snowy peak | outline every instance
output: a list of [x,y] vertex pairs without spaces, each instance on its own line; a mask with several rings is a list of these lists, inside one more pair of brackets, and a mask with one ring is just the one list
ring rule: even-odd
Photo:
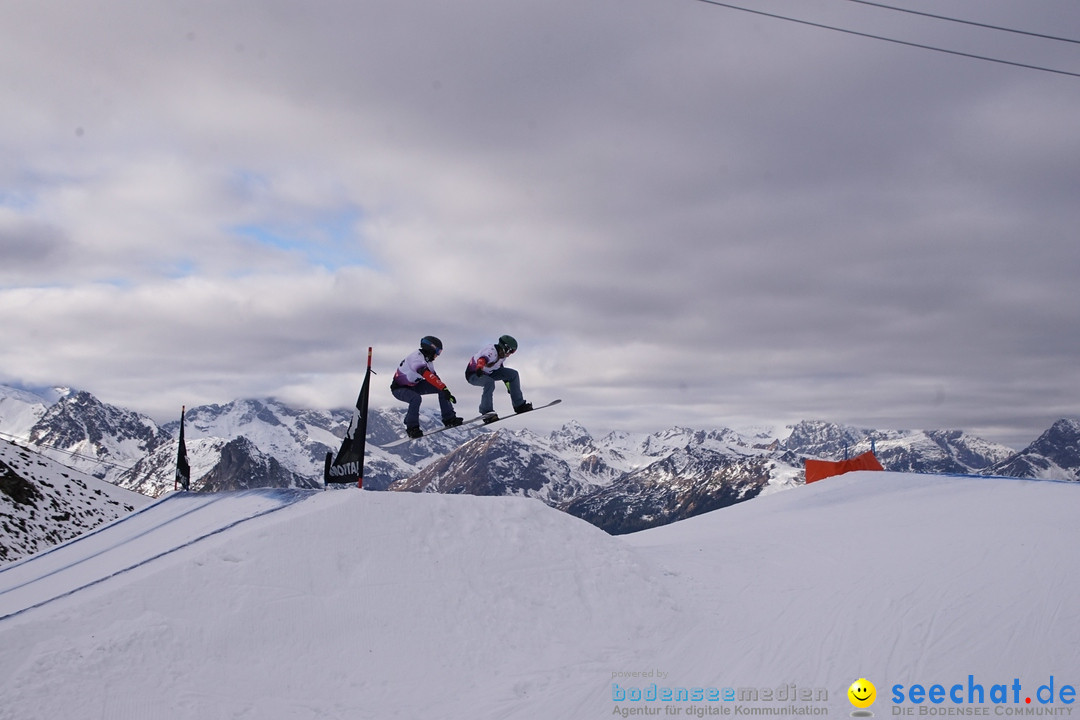
[[[244,437],[265,454],[273,457],[292,473],[299,476],[320,477],[324,454],[331,448],[336,449],[341,438],[335,433],[342,424],[347,424],[351,416],[343,412],[297,411],[275,400],[242,399],[223,405],[208,405],[196,407],[186,411],[185,436],[192,438],[211,437],[229,440]],[[167,425],[171,435],[178,433],[178,422]]]
[[167,440],[167,435],[150,419],[135,412],[104,404],[88,392],[78,391],[64,396],[47,410],[29,432],[29,443],[47,448],[45,454],[59,453],[58,459],[94,476],[111,480],[138,459]]
[[41,395],[18,389],[4,386],[0,386],[0,434],[21,439],[26,437],[31,429],[42,417],[52,403]]
[[786,482],[796,471],[759,452],[751,452],[745,438],[729,430],[702,431],[676,427],[653,435],[610,434],[597,443],[577,424],[571,424],[543,439],[526,431],[486,431],[423,468],[419,473],[389,486],[391,490],[487,495],[522,495],[540,499],[615,534],[658,525],[729,505],[759,494],[771,481]]
[[650,435],[644,439],[640,450],[645,454],[650,455],[663,454],[674,449],[687,447],[693,444],[700,444],[700,436],[696,430],[676,426]]
[[609,447],[619,447],[622,455],[626,457],[636,456],[633,466],[627,469],[632,470],[650,464],[657,458],[666,457],[677,451],[708,451],[738,456],[759,455],[771,446],[755,438],[749,438],[729,428],[705,430],[681,427],[677,426],[636,439],[632,436],[622,435],[613,441]]
[[726,454],[699,446],[677,450],[642,469],[630,473],[618,481],[579,497],[561,506],[565,510],[613,534],[630,533],[666,524],[732,505],[759,495],[775,476],[776,463],[765,457],[745,458]]
[[444,457],[435,461],[410,478],[391,485],[389,489],[403,491],[502,496],[519,495],[541,499],[551,505],[574,496],[581,490],[581,483],[576,481],[568,463],[556,455],[539,453],[516,435],[504,430],[479,435]]
[[1080,421],[1069,419],[1061,419],[1056,422],[1045,432],[1023,451],[993,466],[988,472],[1001,475],[1047,479],[1057,479],[1080,480]]
[[1042,454],[1057,462],[1062,467],[1075,467],[1080,465],[1080,421],[1068,419],[1061,419],[1029,446],[1028,450]]
[[239,399],[224,405],[211,404],[193,408],[187,411],[185,416],[190,427],[194,430],[200,430],[208,434],[214,434],[222,428],[234,433],[257,425],[264,425],[272,427],[283,426],[279,414],[284,406],[271,402],[252,399]]
[[593,436],[578,422],[574,420],[563,425],[561,429],[550,433],[549,438],[552,446],[569,449],[578,449],[585,452],[594,445]]
[[268,487],[281,488],[297,487],[302,488],[316,488],[322,486],[322,479],[298,476],[283,466],[276,458],[265,454],[246,437],[241,436],[224,443],[219,452],[220,458],[211,471],[201,478],[203,491],[218,492]]
[[836,458],[841,457],[864,436],[864,432],[834,423],[822,421],[803,421],[793,426],[789,437],[781,443],[784,449],[810,457],[823,458]]
[[[192,470],[192,489],[236,487],[250,487],[260,476],[265,487],[311,487],[321,482],[324,455],[338,446],[352,414],[348,411],[295,411],[276,401],[244,399],[224,405],[209,405],[190,409],[186,414],[185,429]],[[120,486],[155,496],[173,489],[180,417],[160,427],[143,415],[105,404],[86,391],[62,392],[58,401],[42,410],[33,424],[22,435],[51,457]],[[43,407],[43,403],[28,405],[34,398],[7,391],[7,410],[16,407],[25,416],[28,407]],[[238,479],[225,480],[224,473],[240,471]]]
[[[263,452],[244,435],[230,440],[214,437],[197,438],[185,441],[192,478],[192,490],[199,492],[217,492],[265,488],[322,488],[322,478],[294,473],[273,457]],[[172,443],[159,448],[139,461],[119,479],[120,485],[151,497],[159,497],[175,489],[176,444]]]
[[886,469],[899,472],[918,472],[962,474],[976,473],[1015,454],[1011,448],[972,436],[959,430],[867,430],[818,421],[805,421],[793,427],[790,436],[780,445],[788,462],[797,463],[803,458],[840,459],[872,451]]

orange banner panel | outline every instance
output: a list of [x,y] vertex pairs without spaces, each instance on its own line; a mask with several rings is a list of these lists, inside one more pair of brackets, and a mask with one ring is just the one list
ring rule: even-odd
[[870,470],[883,471],[884,469],[872,451],[868,452],[862,454],[846,460],[841,461],[805,460],[805,467],[806,485],[828,477],[858,470]]

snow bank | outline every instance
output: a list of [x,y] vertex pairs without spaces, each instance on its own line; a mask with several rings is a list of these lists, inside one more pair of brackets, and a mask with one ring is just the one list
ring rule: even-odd
[[[1080,688],[1080,609],[1070,600],[1080,589],[1080,560],[1072,549],[1080,543],[1080,525],[1076,521],[1080,485],[1065,483],[858,471],[627,537],[627,542],[674,575],[666,586],[682,602],[709,612],[708,621],[687,638],[675,661],[688,682],[707,685],[778,685],[785,683],[833,689],[838,707],[847,709],[846,687],[863,676],[882,685],[966,682],[970,674],[986,679],[986,686],[1026,679],[1032,690],[1053,676]],[[706,644],[718,650],[711,658],[703,649]]]
[[[1056,689],[1080,685],[1080,611],[1074,602],[1080,577],[1075,484],[999,479],[929,477],[878,472],[845,475],[634,535],[613,537],[535,500],[345,491],[308,493],[302,501],[207,536],[93,586],[0,621],[0,719],[97,717],[120,718],[609,718],[636,710],[685,717],[743,710],[846,716],[853,710],[845,691],[858,677],[878,685],[877,717],[918,710],[906,693],[914,685],[1017,684],[1028,698],[1053,676]],[[696,688],[718,700],[649,702],[631,697]],[[720,697],[728,688],[757,697],[728,703]],[[901,686],[905,702],[892,707],[893,686]]]
[[637,642],[654,647],[665,632],[653,621],[672,612],[665,591],[625,543],[535,500],[339,491],[312,494],[307,500],[161,557],[156,563],[0,622],[0,674],[1,718],[109,717],[416,718],[426,711],[438,717],[528,717],[541,705],[567,709],[596,701],[597,677],[632,662]]

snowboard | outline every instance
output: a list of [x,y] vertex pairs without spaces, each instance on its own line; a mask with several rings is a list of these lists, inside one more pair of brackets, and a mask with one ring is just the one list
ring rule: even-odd
[[[493,424],[499,422],[535,411],[556,405],[563,401],[560,399],[556,399],[544,405],[533,407],[532,410],[521,413],[514,413],[509,415],[501,416],[494,420],[484,423],[487,425]],[[481,421],[487,416],[481,416]]]
[[[447,427],[443,426],[424,432],[424,435],[418,438],[412,438],[407,436],[380,446],[385,449],[395,447],[416,440],[421,440],[432,435],[450,430],[462,428],[468,425],[483,421],[488,415],[482,415],[466,420],[460,425],[453,427]],[[556,405],[562,402],[560,398],[546,404],[534,408],[530,411],[500,417],[485,424],[493,424],[510,418],[519,416],[527,413]]]
[[481,415],[464,421],[462,424],[452,427],[441,426],[434,429],[425,431],[421,437],[415,438],[407,436],[385,444],[379,447],[386,448],[391,448],[416,440],[420,440],[429,436],[450,430],[458,429],[480,421],[484,419],[485,415]]

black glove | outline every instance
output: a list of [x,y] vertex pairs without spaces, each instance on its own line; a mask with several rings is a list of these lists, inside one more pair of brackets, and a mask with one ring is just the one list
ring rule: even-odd
[[452,404],[456,404],[456,399],[453,395],[448,388],[444,388],[440,391],[440,395]]

